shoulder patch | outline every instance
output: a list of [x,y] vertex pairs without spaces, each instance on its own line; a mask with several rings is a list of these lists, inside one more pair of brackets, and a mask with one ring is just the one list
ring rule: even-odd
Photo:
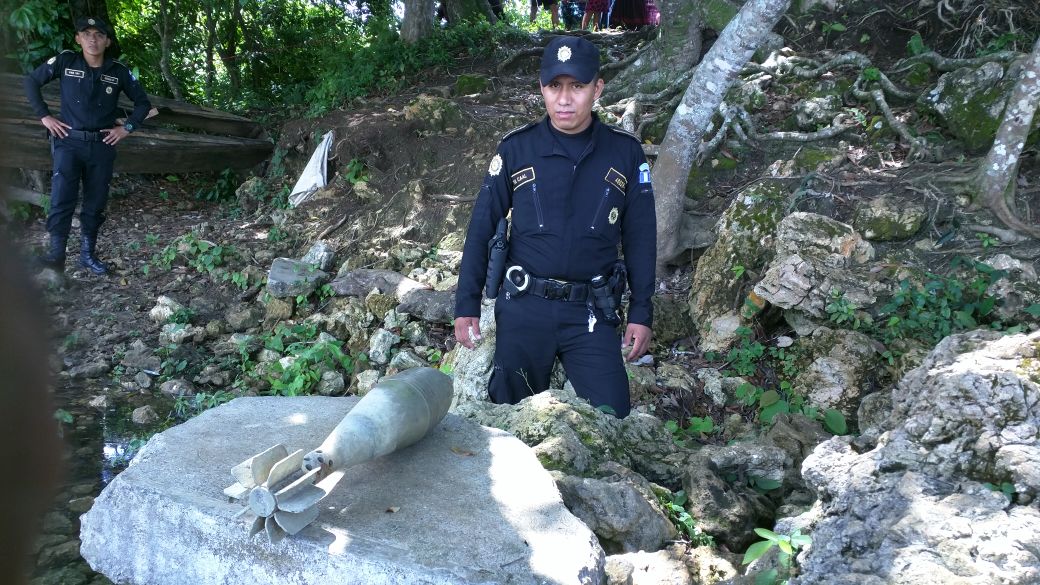
[[53,56],[55,57],[51,57],[46,63],[49,65],[53,65],[57,59],[57,56]]
[[641,141],[639,137],[632,133],[619,127],[611,125],[607,125],[609,129],[614,132],[631,138],[641,145]]
[[527,130],[536,126],[539,122],[532,122],[514,129],[506,133],[502,138],[503,141],[512,136]]

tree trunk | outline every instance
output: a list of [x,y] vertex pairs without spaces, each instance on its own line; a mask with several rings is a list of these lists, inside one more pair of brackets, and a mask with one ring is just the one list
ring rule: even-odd
[[220,41],[217,46],[217,52],[228,74],[232,99],[237,97],[241,83],[241,76],[238,64],[238,49],[242,16],[242,6],[238,0],[229,0],[230,10],[227,21],[223,22],[222,33],[218,35]]
[[1040,102],[1040,39],[1038,39],[1021,72],[1019,81],[1008,100],[1001,125],[998,130],[994,143],[980,169],[978,186],[981,201],[1009,228],[1021,232],[1040,240],[1040,228],[1028,225],[1020,219],[1014,209],[1014,197],[1016,181],[1022,150],[1030,131],[1035,113]]
[[173,41],[177,32],[177,24],[176,15],[170,15],[169,0],[160,0],[158,21],[154,27],[160,38],[161,53],[160,58],[160,71],[169,88],[174,99],[183,101],[184,97],[180,82],[173,73],[170,63]]
[[657,184],[661,186],[656,192],[657,242],[659,268],[683,251],[678,249],[678,237],[687,180],[697,151],[711,118],[740,71],[790,5],[790,0],[749,0],[723,31],[714,45],[697,68],[680,104],[673,115],[663,142],[654,172]]
[[688,0],[667,0],[660,3],[661,21],[657,37],[650,42],[639,57],[612,79],[601,97],[601,103],[612,103],[636,93],[655,93],[666,88],[695,66],[700,56],[703,23],[701,3]]
[[435,8],[431,0],[404,0],[404,14],[401,29],[401,37],[406,43],[413,44],[426,37],[433,31],[434,23],[434,14]]
[[464,21],[476,19],[483,15],[492,25],[498,21],[487,0],[444,0],[446,12],[446,19],[449,24],[456,24]]
[[205,51],[205,73],[206,71],[204,91],[207,104],[212,104],[213,96],[213,88],[215,81],[216,74],[214,61],[217,38],[217,24],[215,12],[213,4],[213,0],[205,0],[205,24],[207,37]]

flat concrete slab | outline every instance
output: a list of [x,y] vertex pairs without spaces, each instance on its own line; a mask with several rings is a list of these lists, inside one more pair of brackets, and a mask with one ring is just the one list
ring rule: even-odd
[[230,467],[276,443],[307,451],[317,446],[359,399],[318,397],[242,397],[153,437],[130,466],[109,484],[81,520],[82,554],[93,568],[119,584],[149,585],[470,584],[597,584],[604,580],[604,554],[591,530],[567,511],[553,482],[529,448],[510,434],[449,414],[423,441],[390,455],[352,468],[323,504],[318,520],[298,534],[272,546],[262,534],[248,540],[246,522],[235,515],[244,508],[221,493],[232,481]]

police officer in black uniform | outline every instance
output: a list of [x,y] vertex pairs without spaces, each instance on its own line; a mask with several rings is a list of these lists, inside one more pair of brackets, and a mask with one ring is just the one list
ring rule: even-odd
[[[605,84],[599,76],[599,50],[590,42],[578,37],[558,36],[547,45],[541,61],[540,84],[548,117],[508,133],[500,144],[478,196],[468,230],[456,299],[455,338],[471,349],[480,338],[479,321],[481,293],[487,273],[489,245],[501,218],[512,212],[505,278],[496,302],[497,343],[489,394],[495,403],[513,403],[548,388],[553,363],[558,355],[578,395],[622,418],[631,410],[628,381],[622,357],[622,346],[629,346],[628,361],[644,355],[650,343],[656,256],[656,229],[654,199],[647,162],[637,137],[599,121],[591,109]],[[619,335],[620,317],[616,311],[626,280],[631,289],[627,325],[623,337]],[[617,260],[620,243],[624,261]]]
[[[81,265],[96,274],[105,274],[108,270],[95,254],[98,233],[104,219],[117,144],[142,124],[151,107],[146,94],[125,64],[104,56],[112,41],[112,30],[101,18],[85,16],[76,22],[76,40],[83,52],[65,51],[47,61],[25,77],[24,86],[31,107],[51,135],[53,166],[51,204],[46,226],[50,237],[49,248],[41,263],[59,271],[64,270],[66,245],[82,181],[83,197],[80,216],[81,228]],[[53,116],[41,95],[41,86],[60,78],[61,120]],[[124,93],[134,102],[134,108],[123,125],[116,125],[115,120],[120,111],[117,105],[120,92]]]

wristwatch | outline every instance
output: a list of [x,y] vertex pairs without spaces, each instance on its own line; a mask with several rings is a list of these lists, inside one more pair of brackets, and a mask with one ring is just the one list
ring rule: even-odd
[[124,124],[124,129],[129,133],[133,133],[136,129],[136,125],[132,122],[128,120]]

